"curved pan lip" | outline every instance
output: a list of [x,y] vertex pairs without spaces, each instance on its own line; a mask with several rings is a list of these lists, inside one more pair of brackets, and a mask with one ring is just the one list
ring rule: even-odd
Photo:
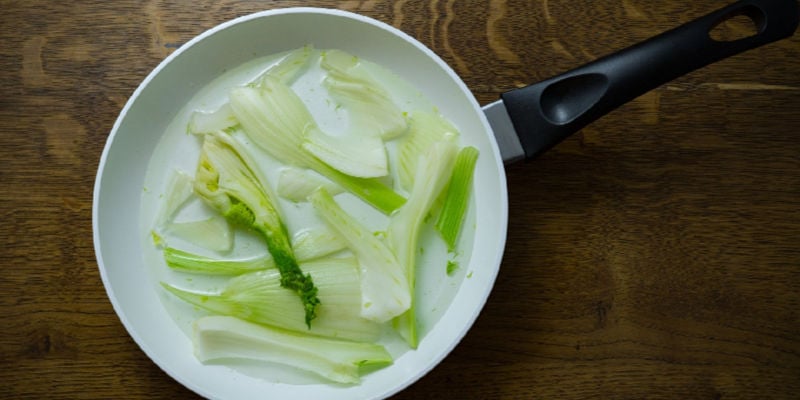
[[[432,51],[415,39],[392,26],[365,16],[345,11],[321,8],[298,7],[262,11],[240,17],[215,26],[192,39],[162,61],[139,85],[123,108],[110,133],[100,159],[94,187],[92,217],[94,248],[102,281],[115,311],[130,335],[145,353],[165,372],[186,387],[207,398],[226,398],[232,393],[245,394],[229,387],[219,391],[199,377],[187,376],[183,364],[163,355],[157,342],[146,337],[149,333],[137,326],[129,306],[119,300],[120,291],[130,290],[123,285],[114,286],[120,279],[108,267],[114,263],[108,257],[115,250],[106,239],[106,233],[121,235],[113,224],[100,221],[104,215],[110,215],[106,208],[114,206],[113,201],[121,198],[122,194],[105,195],[101,186],[119,185],[109,171],[108,166],[114,144],[120,141],[120,131],[131,110],[157,76],[177,59],[206,40],[240,24],[260,19],[295,14],[310,14],[345,18],[383,30],[411,45],[448,75],[472,107],[469,111],[478,122],[486,138],[481,154],[491,153],[481,157],[480,163],[487,164],[481,176],[476,176],[475,181],[492,182],[494,193],[477,194],[477,202],[482,204],[483,198],[491,196],[492,216],[478,221],[492,226],[483,242],[476,242],[490,250],[480,253],[479,260],[471,256],[470,267],[479,262],[490,267],[471,270],[471,279],[464,279],[451,305],[428,335],[443,338],[434,343],[426,336],[416,351],[420,355],[414,363],[405,363],[402,355],[390,369],[397,368],[402,378],[386,380],[387,385],[365,388],[357,386],[344,388],[334,386],[322,395],[338,398],[384,398],[395,394],[417,381],[442,361],[461,340],[474,323],[488,298],[499,269],[505,244],[508,213],[505,173],[499,151],[488,123],[478,104],[467,87],[451,68]],[[292,387],[291,393],[301,396],[316,396],[321,393],[312,385]],[[457,329],[444,329],[449,326],[457,322]],[[372,378],[368,376],[363,383]]]

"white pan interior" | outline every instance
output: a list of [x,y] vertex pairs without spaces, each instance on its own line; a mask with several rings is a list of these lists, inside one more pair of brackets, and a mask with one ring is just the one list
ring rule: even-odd
[[[292,8],[257,13],[234,20],[207,31],[177,50],[149,75],[129,100],[112,130],[101,159],[94,191],[93,220],[95,250],[102,278],[113,306],[130,335],[157,365],[185,386],[208,398],[382,398],[398,392],[418,379],[440,362],[458,343],[473,323],[490,293],[502,258],[507,224],[506,180],[501,159],[489,126],[479,106],[467,88],[448,66],[419,42],[390,26],[356,14],[333,10],[302,8]],[[461,249],[465,262],[458,277],[443,281],[439,270],[430,280],[423,271],[417,279],[436,283],[420,293],[419,303],[431,309],[418,349],[396,353],[398,357],[392,366],[366,375],[361,384],[353,386],[332,385],[277,376],[262,377],[224,366],[204,366],[193,357],[190,340],[180,322],[169,313],[146,265],[151,262],[143,253],[150,239],[141,228],[143,214],[148,212],[142,203],[153,183],[148,181],[148,168],[154,156],[181,158],[180,147],[163,152],[164,135],[189,102],[214,80],[252,60],[293,49],[308,44],[323,49],[341,49],[388,68],[417,89],[461,130],[463,144],[477,147],[481,151],[475,175],[472,208],[465,228],[470,230]]]

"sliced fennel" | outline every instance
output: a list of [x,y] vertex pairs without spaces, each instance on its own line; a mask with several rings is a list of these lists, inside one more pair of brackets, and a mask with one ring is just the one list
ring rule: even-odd
[[163,251],[164,258],[167,266],[174,270],[184,272],[208,275],[237,275],[272,268],[276,268],[274,262],[270,256],[260,256],[243,259],[230,260],[228,259],[218,259],[192,253],[172,247],[165,247]]
[[271,66],[258,77],[253,83],[255,85],[260,85],[265,76],[271,76],[284,84],[289,85],[299,77],[309,65],[315,48],[311,45],[307,45],[293,50],[289,52],[277,62]]
[[259,147],[281,162],[290,165],[312,169],[359,197],[382,212],[389,214],[401,206],[405,199],[377,179],[355,177],[345,174],[326,164],[303,148],[306,130],[315,126],[314,120],[302,100],[286,85],[268,75],[266,75],[258,88],[245,87],[233,89],[229,95],[231,106],[248,137]]
[[441,140],[447,134],[459,134],[457,128],[449,121],[441,115],[435,112],[421,111],[414,111],[410,117],[408,134],[403,137],[400,141],[397,154],[398,164],[398,174],[401,186],[408,191],[412,187],[420,157],[436,142]]
[[175,220],[179,212],[186,207],[193,194],[193,178],[183,171],[175,169],[170,179],[164,197],[164,202],[157,216],[156,229],[160,242],[159,247],[165,245],[168,239],[177,238],[188,242],[199,247],[219,252],[225,252],[230,251],[233,245],[233,233],[231,227],[224,218],[218,215],[213,215],[203,219],[179,222]]
[[280,284],[301,298],[307,326],[314,319],[319,301],[312,277],[301,270],[296,261],[285,225],[267,186],[247,154],[236,140],[226,133],[219,132],[212,135],[205,135],[194,184],[195,193],[229,220],[236,224],[253,229],[263,237],[281,275]]
[[387,140],[394,139],[406,131],[407,125],[403,111],[395,104],[387,90],[363,66],[357,57],[340,50],[328,50],[323,53],[321,60],[321,65],[328,73],[323,83],[333,98],[339,102],[347,109],[350,116],[351,124],[355,130]]
[[303,148],[333,168],[348,175],[361,178],[376,178],[388,175],[388,158],[383,140],[380,136],[372,134],[365,130],[350,131],[345,134],[333,136],[325,133],[316,127],[309,127],[306,132]]
[[225,218],[216,214],[205,219],[182,222],[173,221],[167,224],[164,232],[168,235],[180,238],[202,248],[219,252],[228,252],[233,248],[234,234],[232,228]]
[[282,168],[278,178],[277,187],[277,192],[279,196],[295,202],[303,202],[307,201],[308,196],[320,187],[324,187],[327,191],[333,195],[339,194],[344,191],[340,186],[323,177],[317,173],[308,169],[289,166]]
[[195,292],[184,290],[176,286],[162,282],[162,286],[169,292],[182,300],[215,314],[237,317],[255,323],[272,326],[307,334],[359,341],[376,341],[382,329],[379,325],[360,316],[361,295],[357,261],[352,257],[345,258],[325,258],[304,263],[303,268],[315,281],[321,301],[317,308],[317,316],[309,329],[303,317],[303,306],[292,293],[281,287],[281,275],[277,269],[267,269],[248,273],[231,278],[220,293]]
[[347,242],[348,246],[358,259],[360,267],[361,289],[362,301],[361,316],[377,322],[385,322],[405,312],[410,307],[411,297],[408,281],[403,267],[389,247],[378,237],[368,230],[339,206],[333,198],[323,188],[312,194],[309,199],[320,217]]
[[334,99],[348,111],[349,119],[349,128],[343,134],[330,135],[311,125],[306,131],[306,141],[302,144],[305,149],[332,167],[348,175],[364,178],[374,178],[388,175],[388,157],[383,139],[391,139],[406,131],[406,123],[403,113],[393,102],[389,95],[361,64],[357,58],[338,50],[330,50],[322,54],[321,66],[328,72],[322,83]]
[[361,367],[382,367],[392,364],[392,357],[384,347],[378,344],[354,342],[307,336],[253,324],[233,317],[217,316],[199,318],[193,325],[193,342],[195,355],[203,364],[219,360],[242,358],[287,365],[313,373],[334,382],[349,384],[359,383]]
[[313,166],[316,162],[314,157],[302,149],[304,133],[307,126],[315,124],[312,116],[302,101],[291,88],[273,77],[265,75],[258,87],[244,87],[234,88],[229,94],[230,103],[234,113],[241,123],[245,132],[255,144],[283,163],[303,167]]
[[[447,134],[444,138],[433,145],[420,161],[414,180],[414,184],[407,202],[390,220],[387,232],[387,239],[404,270],[413,295],[415,285],[416,253],[420,246],[419,241],[419,235],[421,227],[434,202],[446,186],[453,167],[453,162],[458,151],[458,147],[454,134]],[[410,308],[405,313],[394,320],[394,327],[413,349],[418,345],[415,299],[412,295]]]
[[347,243],[345,239],[327,225],[323,225],[298,231],[293,237],[293,247],[296,255],[299,260],[310,260],[339,252],[347,248]]
[[469,202],[469,196],[475,167],[479,154],[478,150],[473,147],[469,146],[463,148],[459,151],[454,163],[453,170],[447,186],[444,203],[435,226],[441,235],[448,247],[448,251],[453,252],[457,241]]
[[195,135],[206,134],[210,134],[215,132],[233,127],[239,123],[229,104],[225,103],[216,110],[211,112],[194,111],[191,115],[188,127],[188,132]]
[[[209,275],[239,275],[245,273],[272,268],[276,268],[274,261],[269,253],[262,255],[247,258],[233,259],[215,258],[190,252],[166,245],[163,250],[164,259],[168,267],[174,270],[189,273]],[[342,237],[324,225],[317,227],[304,229],[296,233],[292,240],[296,259],[301,262],[315,259],[333,254],[346,249],[347,244]]]
[[[301,75],[308,66],[314,52],[313,46],[308,45],[291,51],[287,54],[276,63],[272,65],[250,84],[253,86],[258,86],[265,76],[269,75],[284,84],[289,85]],[[194,111],[191,115],[188,127],[188,131],[193,134],[208,134],[233,127],[237,125],[238,121],[229,103],[225,103],[216,110],[211,112]]]
[[164,228],[168,223],[172,221],[178,212],[187,202],[193,194],[193,178],[185,172],[176,168],[170,177],[164,198],[156,219],[156,227],[160,230]]

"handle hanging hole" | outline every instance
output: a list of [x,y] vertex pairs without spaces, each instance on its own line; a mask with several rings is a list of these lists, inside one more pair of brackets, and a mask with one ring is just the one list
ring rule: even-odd
[[556,125],[564,125],[579,117],[597,103],[605,94],[609,85],[608,77],[599,73],[589,73],[569,77],[556,82],[548,86],[542,93],[540,99],[540,104],[543,115],[550,122]]
[[732,42],[755,36],[764,30],[766,23],[766,17],[761,9],[753,5],[747,5],[741,9],[735,10],[719,19],[712,27],[709,33],[711,39],[718,42]]

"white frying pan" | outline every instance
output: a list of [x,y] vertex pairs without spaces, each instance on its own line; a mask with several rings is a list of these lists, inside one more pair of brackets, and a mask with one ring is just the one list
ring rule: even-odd
[[[328,398],[351,399],[388,397],[415,382],[443,359],[471,327],[489,295],[503,255],[507,221],[507,204],[504,162],[534,157],[612,109],[667,81],[725,57],[792,35],[797,26],[798,12],[795,0],[741,1],[660,36],[542,83],[503,94],[502,99],[482,109],[459,77],[440,58],[416,40],[390,26],[366,17],[341,11],[306,8],[283,9],[253,14],[222,24],[198,36],[172,54],[149,75],[130,98],[113,127],[100,161],[94,192],[93,219],[95,249],[102,278],[114,308],[131,336],[158,366],[188,388],[208,398]],[[318,48],[338,48],[385,66],[417,88],[461,129],[464,144],[477,147],[481,153],[475,175],[471,221],[464,226],[475,226],[463,253],[465,264],[459,277],[428,286],[418,302],[432,311],[422,316],[424,326],[418,350],[393,350],[397,357],[394,365],[367,375],[359,386],[340,386],[295,380],[284,376],[260,376],[223,366],[202,366],[192,355],[191,343],[180,323],[168,313],[142,253],[150,244],[142,214],[147,212],[148,169],[157,157],[181,158],[180,144],[164,137],[177,117],[199,92],[223,73],[260,57],[310,44]],[[743,13],[755,21],[759,31],[753,36],[732,42],[715,42],[707,34],[719,21]],[[423,272],[418,278],[422,283],[442,278]]]

